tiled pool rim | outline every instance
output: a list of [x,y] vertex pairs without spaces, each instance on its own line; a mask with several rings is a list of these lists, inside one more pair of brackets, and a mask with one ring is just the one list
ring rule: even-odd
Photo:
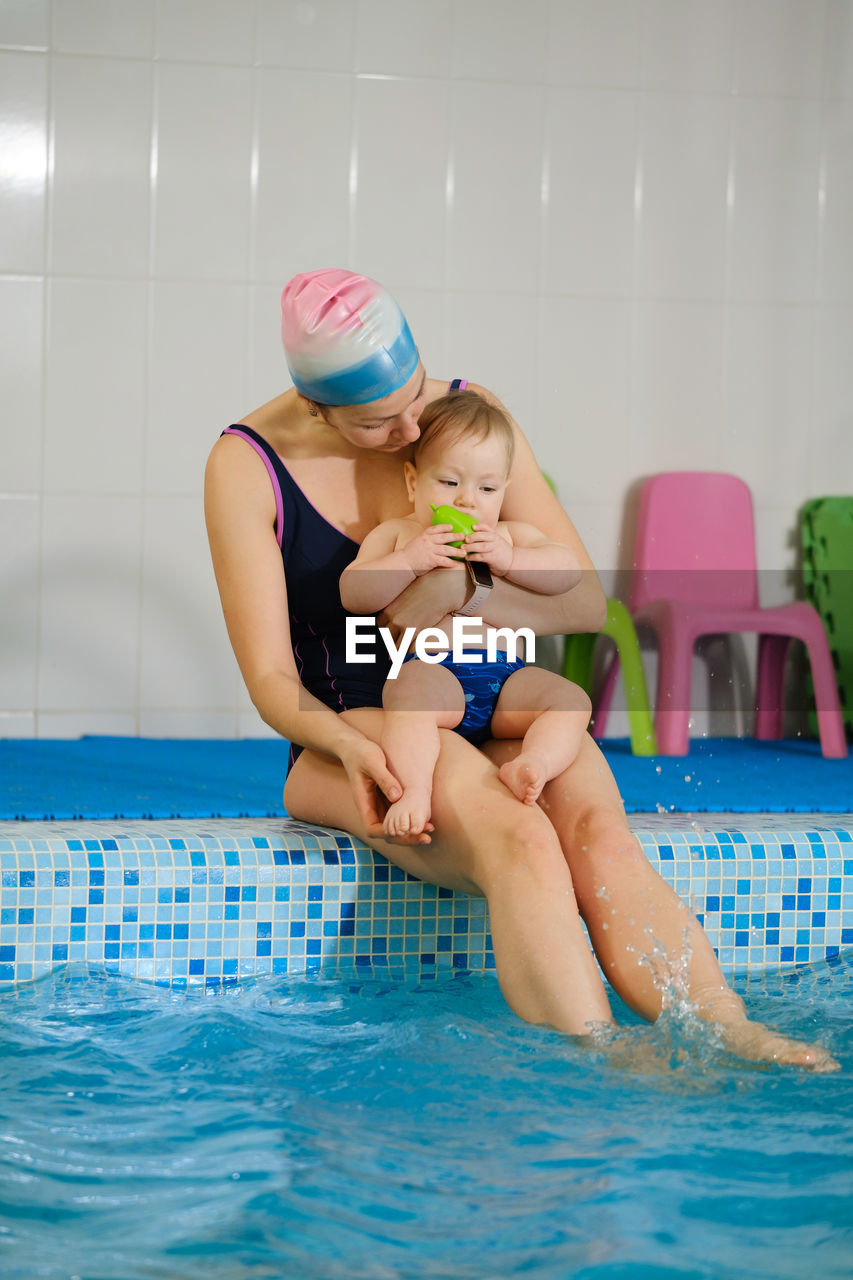
[[[0,989],[38,978],[59,967],[86,963],[133,978],[181,987],[217,987],[255,975],[311,972],[405,976],[455,968],[479,972],[495,968],[484,901],[427,885],[404,874],[345,833],[281,819],[183,821],[0,822]],[[853,946],[853,815],[632,814],[630,822],[648,857],[701,919],[726,973],[756,973],[823,960]]]

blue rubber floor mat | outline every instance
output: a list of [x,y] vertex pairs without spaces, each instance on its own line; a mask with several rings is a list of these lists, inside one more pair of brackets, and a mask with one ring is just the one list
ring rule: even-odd
[[[282,739],[212,740],[163,740],[116,737],[85,737],[78,740],[0,739],[0,819],[149,819],[283,816],[282,791],[289,745]],[[844,760],[823,760],[817,741],[758,742],[751,739],[694,739],[688,757],[633,757],[628,740],[608,739],[601,743],[628,812],[850,812],[853,805],[853,755]]]
[[216,740],[171,740],[90,736],[75,740],[0,740],[0,817],[29,820],[269,817],[284,815],[282,792],[288,762],[288,742],[278,739]]
[[687,757],[633,757],[628,740],[607,740],[600,744],[614,773],[627,812],[848,813],[853,805],[853,754],[842,760],[823,758],[818,741],[796,739],[770,742],[746,738],[708,738],[692,740]]

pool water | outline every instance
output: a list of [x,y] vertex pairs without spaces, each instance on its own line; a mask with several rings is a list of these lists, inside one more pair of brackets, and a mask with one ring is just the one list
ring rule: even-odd
[[180,993],[74,968],[3,995],[0,1061],[0,1276],[12,1278],[281,1280],[424,1280],[691,1277],[831,1280],[853,1274],[853,960],[844,957],[825,965],[737,984],[752,1014],[792,1034],[821,1038],[842,1062],[840,1073],[818,1076],[737,1061],[681,1006],[649,1028],[617,1004],[621,1031],[594,1048],[518,1021],[505,1007],[493,977],[462,974],[418,982],[311,978],[261,978],[211,994]]

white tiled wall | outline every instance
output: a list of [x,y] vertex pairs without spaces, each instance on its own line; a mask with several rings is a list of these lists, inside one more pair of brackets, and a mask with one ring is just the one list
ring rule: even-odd
[[740,472],[755,490],[762,564],[780,571],[793,564],[797,508],[809,497],[853,487],[853,0],[41,0],[0,0],[0,735],[69,735],[85,732],[226,735],[263,731],[234,671],[208,562],[199,500],[204,456],[223,425],[288,385],[277,333],[278,290],[296,270],[343,264],[376,276],[398,295],[435,376],[467,376],[492,386],[518,415],[602,569],[618,568],[625,499],[639,476],[663,468],[712,467]]

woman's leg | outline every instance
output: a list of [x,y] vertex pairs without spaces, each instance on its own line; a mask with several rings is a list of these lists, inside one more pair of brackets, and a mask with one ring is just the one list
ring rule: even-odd
[[[614,777],[602,753],[590,737],[586,736],[577,761],[562,775],[545,786],[540,802],[557,832],[570,869],[578,905],[603,972],[625,1003],[650,1021],[659,1016],[667,990],[680,989],[694,1003],[700,1016],[720,1026],[728,1045],[743,1056],[829,1069],[835,1064],[825,1050],[781,1036],[747,1019],[742,1000],[728,987],[711,944],[697,919],[648,861],[628,826]],[[519,750],[519,743],[493,741],[485,748],[492,759],[501,764]]]
[[521,750],[515,758],[504,763],[499,770],[500,779],[518,799],[528,804],[536,803],[546,783],[564,771],[577,757],[590,720],[591,704],[589,697],[579,686],[545,669],[528,666],[514,672],[507,680],[500,692],[492,719],[492,731],[496,738],[523,739]]
[[465,701],[461,685],[454,675],[444,667],[425,663],[416,659],[404,663],[397,677],[386,681],[383,690],[384,718],[381,743],[389,767],[404,789],[400,798],[388,808],[383,825],[386,836],[414,835],[423,832],[430,817],[434,767],[439,754],[439,728],[453,728],[464,717]]
[[[413,846],[382,840],[367,841],[394,864],[428,882],[487,897],[497,972],[503,995],[517,1014],[533,1023],[548,1024],[570,1034],[585,1035],[591,1026],[612,1020],[604,984],[585,937],[572,886],[571,877],[553,828],[539,807],[521,805],[499,781],[495,769],[485,756],[453,732],[441,731],[441,751],[435,768],[432,810],[432,844]],[[366,840],[344,771],[334,759],[303,750],[288,778],[284,798],[288,812],[295,818],[347,830]],[[381,738],[383,713],[367,709],[343,714],[376,742]]]

